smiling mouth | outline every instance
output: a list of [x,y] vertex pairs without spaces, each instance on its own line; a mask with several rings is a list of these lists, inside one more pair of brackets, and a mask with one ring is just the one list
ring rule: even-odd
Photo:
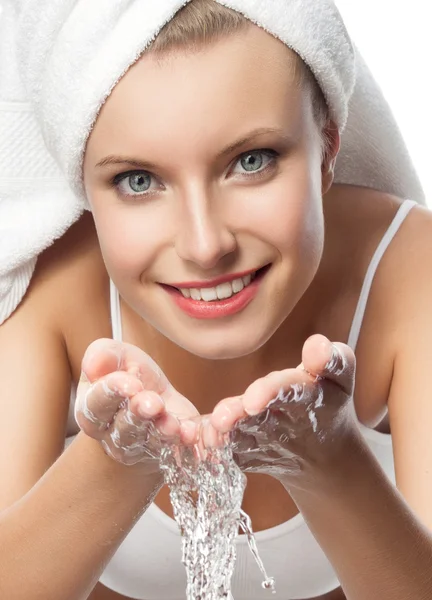
[[224,282],[213,287],[193,288],[180,288],[169,286],[173,289],[181,293],[184,298],[204,302],[214,302],[228,299],[240,293],[251,284],[254,280],[263,275],[269,269],[270,265],[268,265],[250,274]]

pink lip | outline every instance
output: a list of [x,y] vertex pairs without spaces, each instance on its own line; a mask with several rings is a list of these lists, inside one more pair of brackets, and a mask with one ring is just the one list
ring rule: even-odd
[[[170,286],[162,286],[165,291],[169,294],[177,306],[190,317],[198,319],[214,319],[226,317],[236,314],[245,308],[256,296],[263,278],[269,269],[267,268],[259,272],[254,280],[240,292],[227,299],[208,302],[194,300],[190,298],[185,298],[180,291]],[[189,287],[183,285],[180,287]]]
[[237,273],[231,274],[218,277],[211,280],[201,281],[192,281],[172,283],[168,284],[163,284],[180,289],[181,288],[193,288],[197,289],[204,288],[215,287],[220,284],[237,279],[241,278],[248,275],[251,275],[260,269],[255,269]]

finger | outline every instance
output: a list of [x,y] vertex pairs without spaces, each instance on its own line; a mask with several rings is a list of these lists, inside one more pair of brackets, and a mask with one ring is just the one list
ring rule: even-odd
[[223,434],[214,427],[211,422],[210,418],[207,418],[202,421],[202,425],[201,429],[200,438],[205,449],[217,448],[221,448],[224,444],[224,438]]
[[340,343],[332,343],[325,337],[321,335],[314,335],[305,342],[302,354],[302,363],[304,368],[311,374],[316,376],[323,377],[339,386],[346,394],[351,395],[353,391],[355,372],[355,357],[353,352],[347,345]]
[[179,419],[194,419],[199,417],[199,413],[195,406],[184,396],[179,392],[170,384],[168,384],[167,388],[161,395],[161,397],[165,403],[168,411]]
[[188,446],[192,446],[198,443],[199,439],[200,425],[198,419],[184,419],[180,421],[180,440],[182,444]]
[[227,398],[218,403],[214,409],[210,417],[211,423],[216,430],[222,433],[227,433],[232,429],[236,422],[247,416],[241,396],[234,396],[236,397]]
[[288,402],[286,401],[299,402],[304,399],[305,392],[309,390],[312,381],[310,375],[306,372],[299,369],[285,369],[287,370],[272,373],[266,377],[257,380],[249,386],[243,396],[243,405],[245,413],[250,416],[255,416],[269,407]]
[[159,459],[161,448],[162,443],[172,443],[177,441],[179,436],[179,426],[177,420],[169,414],[163,413],[157,420],[142,420],[138,418],[127,407],[121,407],[108,431],[108,435],[104,437],[115,456],[116,460],[121,460],[123,450],[126,457],[133,457],[150,458]]
[[82,362],[82,370],[87,381],[93,383],[107,374],[121,370],[121,344],[111,339],[102,338],[95,341],[90,344],[85,352]]
[[87,349],[84,355],[82,363],[82,370],[88,380],[92,383],[111,372],[118,371],[125,371],[137,376],[142,382],[146,389],[152,389],[160,394],[165,391],[168,382],[165,376],[157,364],[153,361],[149,355],[136,346],[110,339],[104,339],[95,340]]
[[130,398],[129,405],[130,412],[137,417],[137,420],[149,420],[156,419],[162,416],[166,409],[164,401],[155,391],[149,390],[140,391]]
[[83,377],[81,378],[77,392],[77,398],[75,406],[75,418],[77,423],[86,434],[100,440],[113,420],[121,405],[126,399],[136,394],[142,390],[142,383],[134,377],[124,372],[113,372],[92,384]]
[[155,427],[160,436],[163,441],[169,443],[173,443],[179,440],[181,431],[180,422],[176,417],[170,413],[165,411],[161,415],[158,419],[154,421]]

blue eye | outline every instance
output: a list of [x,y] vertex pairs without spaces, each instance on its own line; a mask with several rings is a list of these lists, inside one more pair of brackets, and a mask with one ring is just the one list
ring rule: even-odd
[[246,155],[241,158],[241,165],[245,171],[256,171],[261,169],[263,162],[263,157],[262,153],[258,152],[254,152]]
[[233,170],[233,172],[238,174],[255,173],[262,171],[274,160],[277,155],[276,151],[268,150],[256,150],[258,151],[253,151],[243,154],[237,162]]
[[126,180],[128,184],[133,191],[137,193],[141,193],[146,191],[150,188],[151,182],[151,176],[146,173],[138,173],[129,176]]
[[130,171],[132,172],[122,173],[115,176],[112,181],[112,185],[124,196],[129,196],[133,197],[142,195],[143,197],[148,193],[155,191],[155,184],[158,189],[157,182],[156,183],[154,176],[146,171]]

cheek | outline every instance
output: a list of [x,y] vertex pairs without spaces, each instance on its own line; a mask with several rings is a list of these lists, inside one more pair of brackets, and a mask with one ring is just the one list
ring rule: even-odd
[[96,200],[92,208],[102,254],[109,274],[118,280],[124,278],[136,278],[152,266],[161,250],[167,243],[169,235],[165,220],[161,219],[161,215],[154,214],[149,206],[118,203],[114,204],[110,201],[109,206],[102,207]]
[[256,190],[253,195],[243,207],[243,215],[247,214],[249,220],[257,235],[270,244],[281,254],[303,262],[309,257],[315,260],[316,255],[321,255],[324,232],[321,187],[317,183],[317,179],[305,165],[303,168],[283,173],[261,191]]

